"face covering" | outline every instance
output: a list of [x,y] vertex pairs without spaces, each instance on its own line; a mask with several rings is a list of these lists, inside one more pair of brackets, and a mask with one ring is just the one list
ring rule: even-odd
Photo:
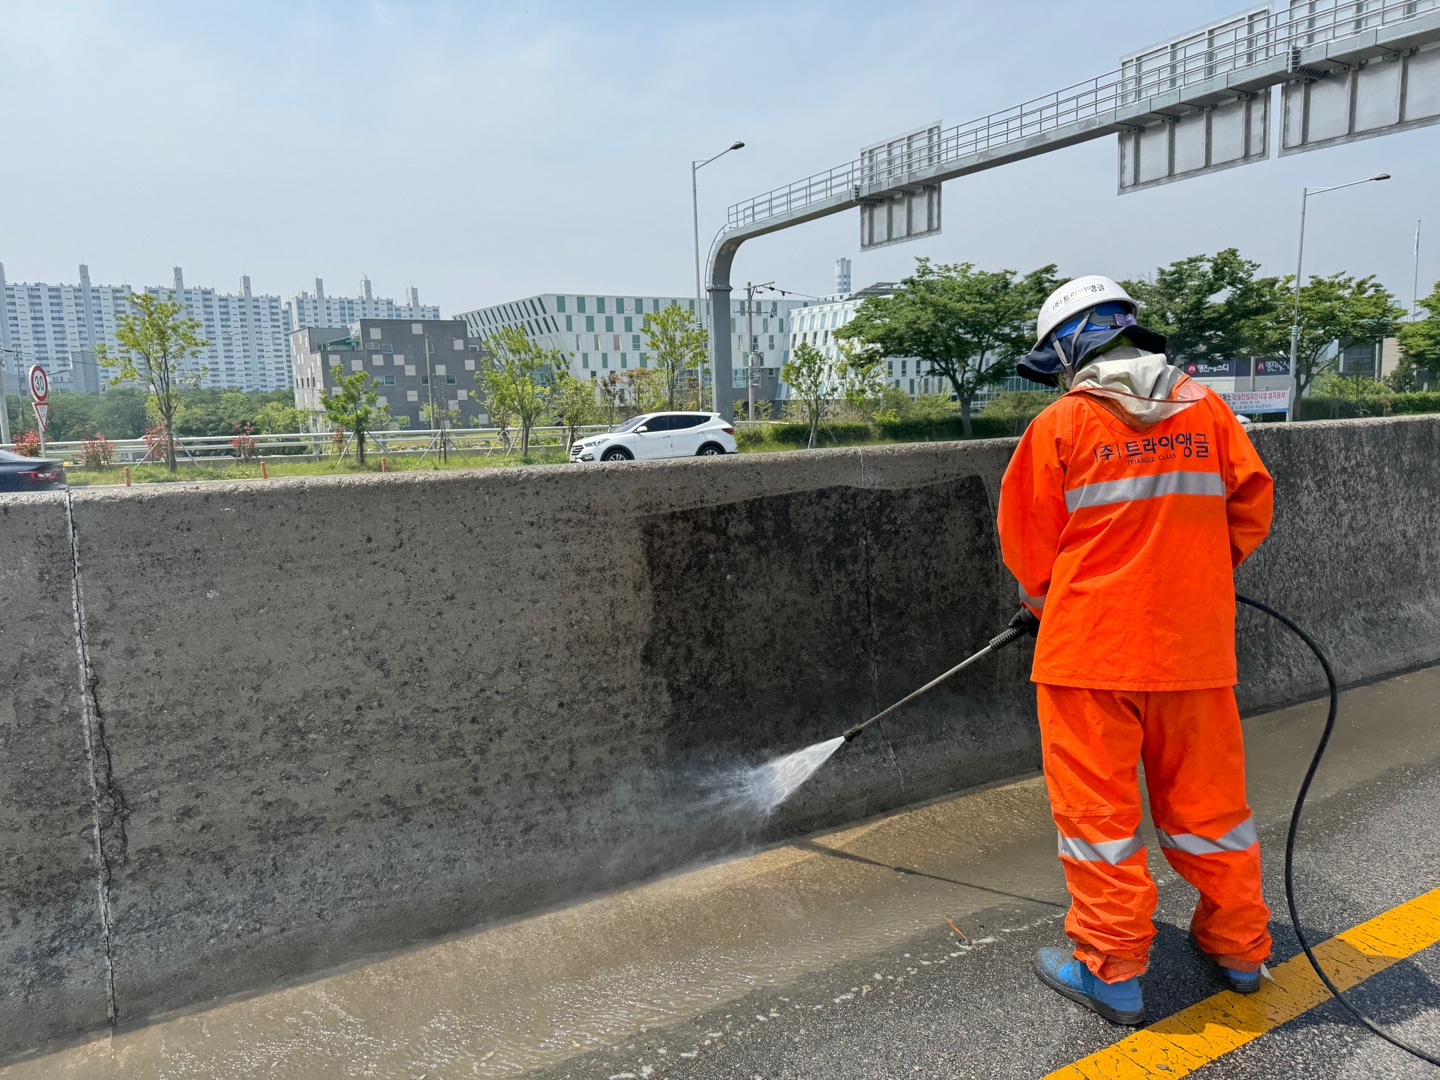
[[1068,384],[1082,367],[1116,346],[1128,344],[1148,353],[1163,354],[1167,339],[1138,325],[1134,316],[1124,310],[1113,314],[1098,311],[1087,313],[1064,324],[1048,337],[1045,343],[1017,361],[1017,373],[1030,380],[1055,387],[1063,377]]

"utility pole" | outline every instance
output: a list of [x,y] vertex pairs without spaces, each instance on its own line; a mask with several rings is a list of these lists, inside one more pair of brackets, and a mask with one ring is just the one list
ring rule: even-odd
[[746,332],[745,365],[747,385],[747,420],[754,420],[754,388],[758,365],[755,361],[755,337],[753,331],[753,299],[755,292],[764,289],[772,289],[774,285],[772,281],[764,284],[755,284],[747,282],[746,291]]
[[434,377],[430,344],[427,332],[423,337],[426,358],[429,417],[430,421],[442,432],[441,451],[442,463],[445,459],[443,436],[443,430],[440,426],[435,409],[434,398]]
[[747,421],[754,421],[754,368],[753,299],[755,286],[747,281],[746,294],[746,351]]

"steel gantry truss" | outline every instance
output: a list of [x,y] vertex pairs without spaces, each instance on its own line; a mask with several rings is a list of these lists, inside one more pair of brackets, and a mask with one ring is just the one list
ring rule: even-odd
[[[1109,135],[1140,133],[1231,102],[1246,101],[1276,85],[1309,82],[1377,60],[1401,57],[1440,39],[1440,0],[1350,0],[1328,3],[1294,2],[1285,10],[1251,9],[1219,24],[1216,32],[1190,37],[1158,58],[1143,53],[1114,71],[945,130],[884,157],[868,154],[731,206],[708,256],[707,288],[712,312],[729,312],[730,268],[741,245],[747,240],[839,212],[934,187],[944,181]],[[715,408],[729,418],[733,413],[732,342],[721,317],[712,336]],[[1434,123],[1440,115],[1428,115],[1411,123]]]

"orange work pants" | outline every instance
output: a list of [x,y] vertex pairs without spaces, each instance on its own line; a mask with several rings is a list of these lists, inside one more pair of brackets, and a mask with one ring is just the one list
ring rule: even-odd
[[1262,898],[1260,858],[1253,817],[1246,801],[1243,740],[1232,688],[1173,691],[1123,691],[1036,684],[1044,768],[1071,905],[1065,925],[1077,956],[1102,981],[1115,982],[1144,972],[1154,931],[1152,920],[1157,891],[1146,866],[1146,848],[1139,834],[1142,811],[1136,764],[1143,759],[1153,820],[1166,858],[1177,873],[1200,892],[1190,928],[1203,950],[1234,970],[1255,971],[1270,952],[1269,911]]

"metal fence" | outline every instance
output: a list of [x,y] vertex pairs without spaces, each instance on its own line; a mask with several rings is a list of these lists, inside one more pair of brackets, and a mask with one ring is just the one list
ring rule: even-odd
[[938,139],[888,157],[882,169],[863,157],[730,206],[727,215],[727,229],[751,226],[831,198],[855,198],[908,182],[911,175],[944,170],[946,163],[1009,146],[1105,115],[1158,94],[1167,93],[1282,57],[1289,69],[1295,69],[1299,50],[1402,22],[1440,8],[1440,0],[1348,0],[1330,5],[1305,3],[1286,10],[1242,13],[1213,33],[1179,41],[1161,57],[1143,52],[1114,71],[940,132]]
[[[519,452],[520,430],[491,428],[403,430],[369,432],[366,436],[367,452],[388,456],[439,454],[443,445],[448,452],[490,455]],[[246,437],[253,442],[252,459],[289,460],[317,459],[355,454],[354,438],[348,432],[338,443],[333,432],[258,434]],[[243,454],[234,436],[175,437],[176,455],[181,462],[217,463],[242,459]],[[163,455],[143,439],[106,440],[113,449],[112,464],[129,465],[163,461]],[[68,464],[80,464],[86,441],[46,442],[45,457],[62,459]],[[565,447],[567,429],[559,426],[536,427],[531,430],[531,447]],[[579,436],[609,430],[608,425],[593,425],[576,429]]]

